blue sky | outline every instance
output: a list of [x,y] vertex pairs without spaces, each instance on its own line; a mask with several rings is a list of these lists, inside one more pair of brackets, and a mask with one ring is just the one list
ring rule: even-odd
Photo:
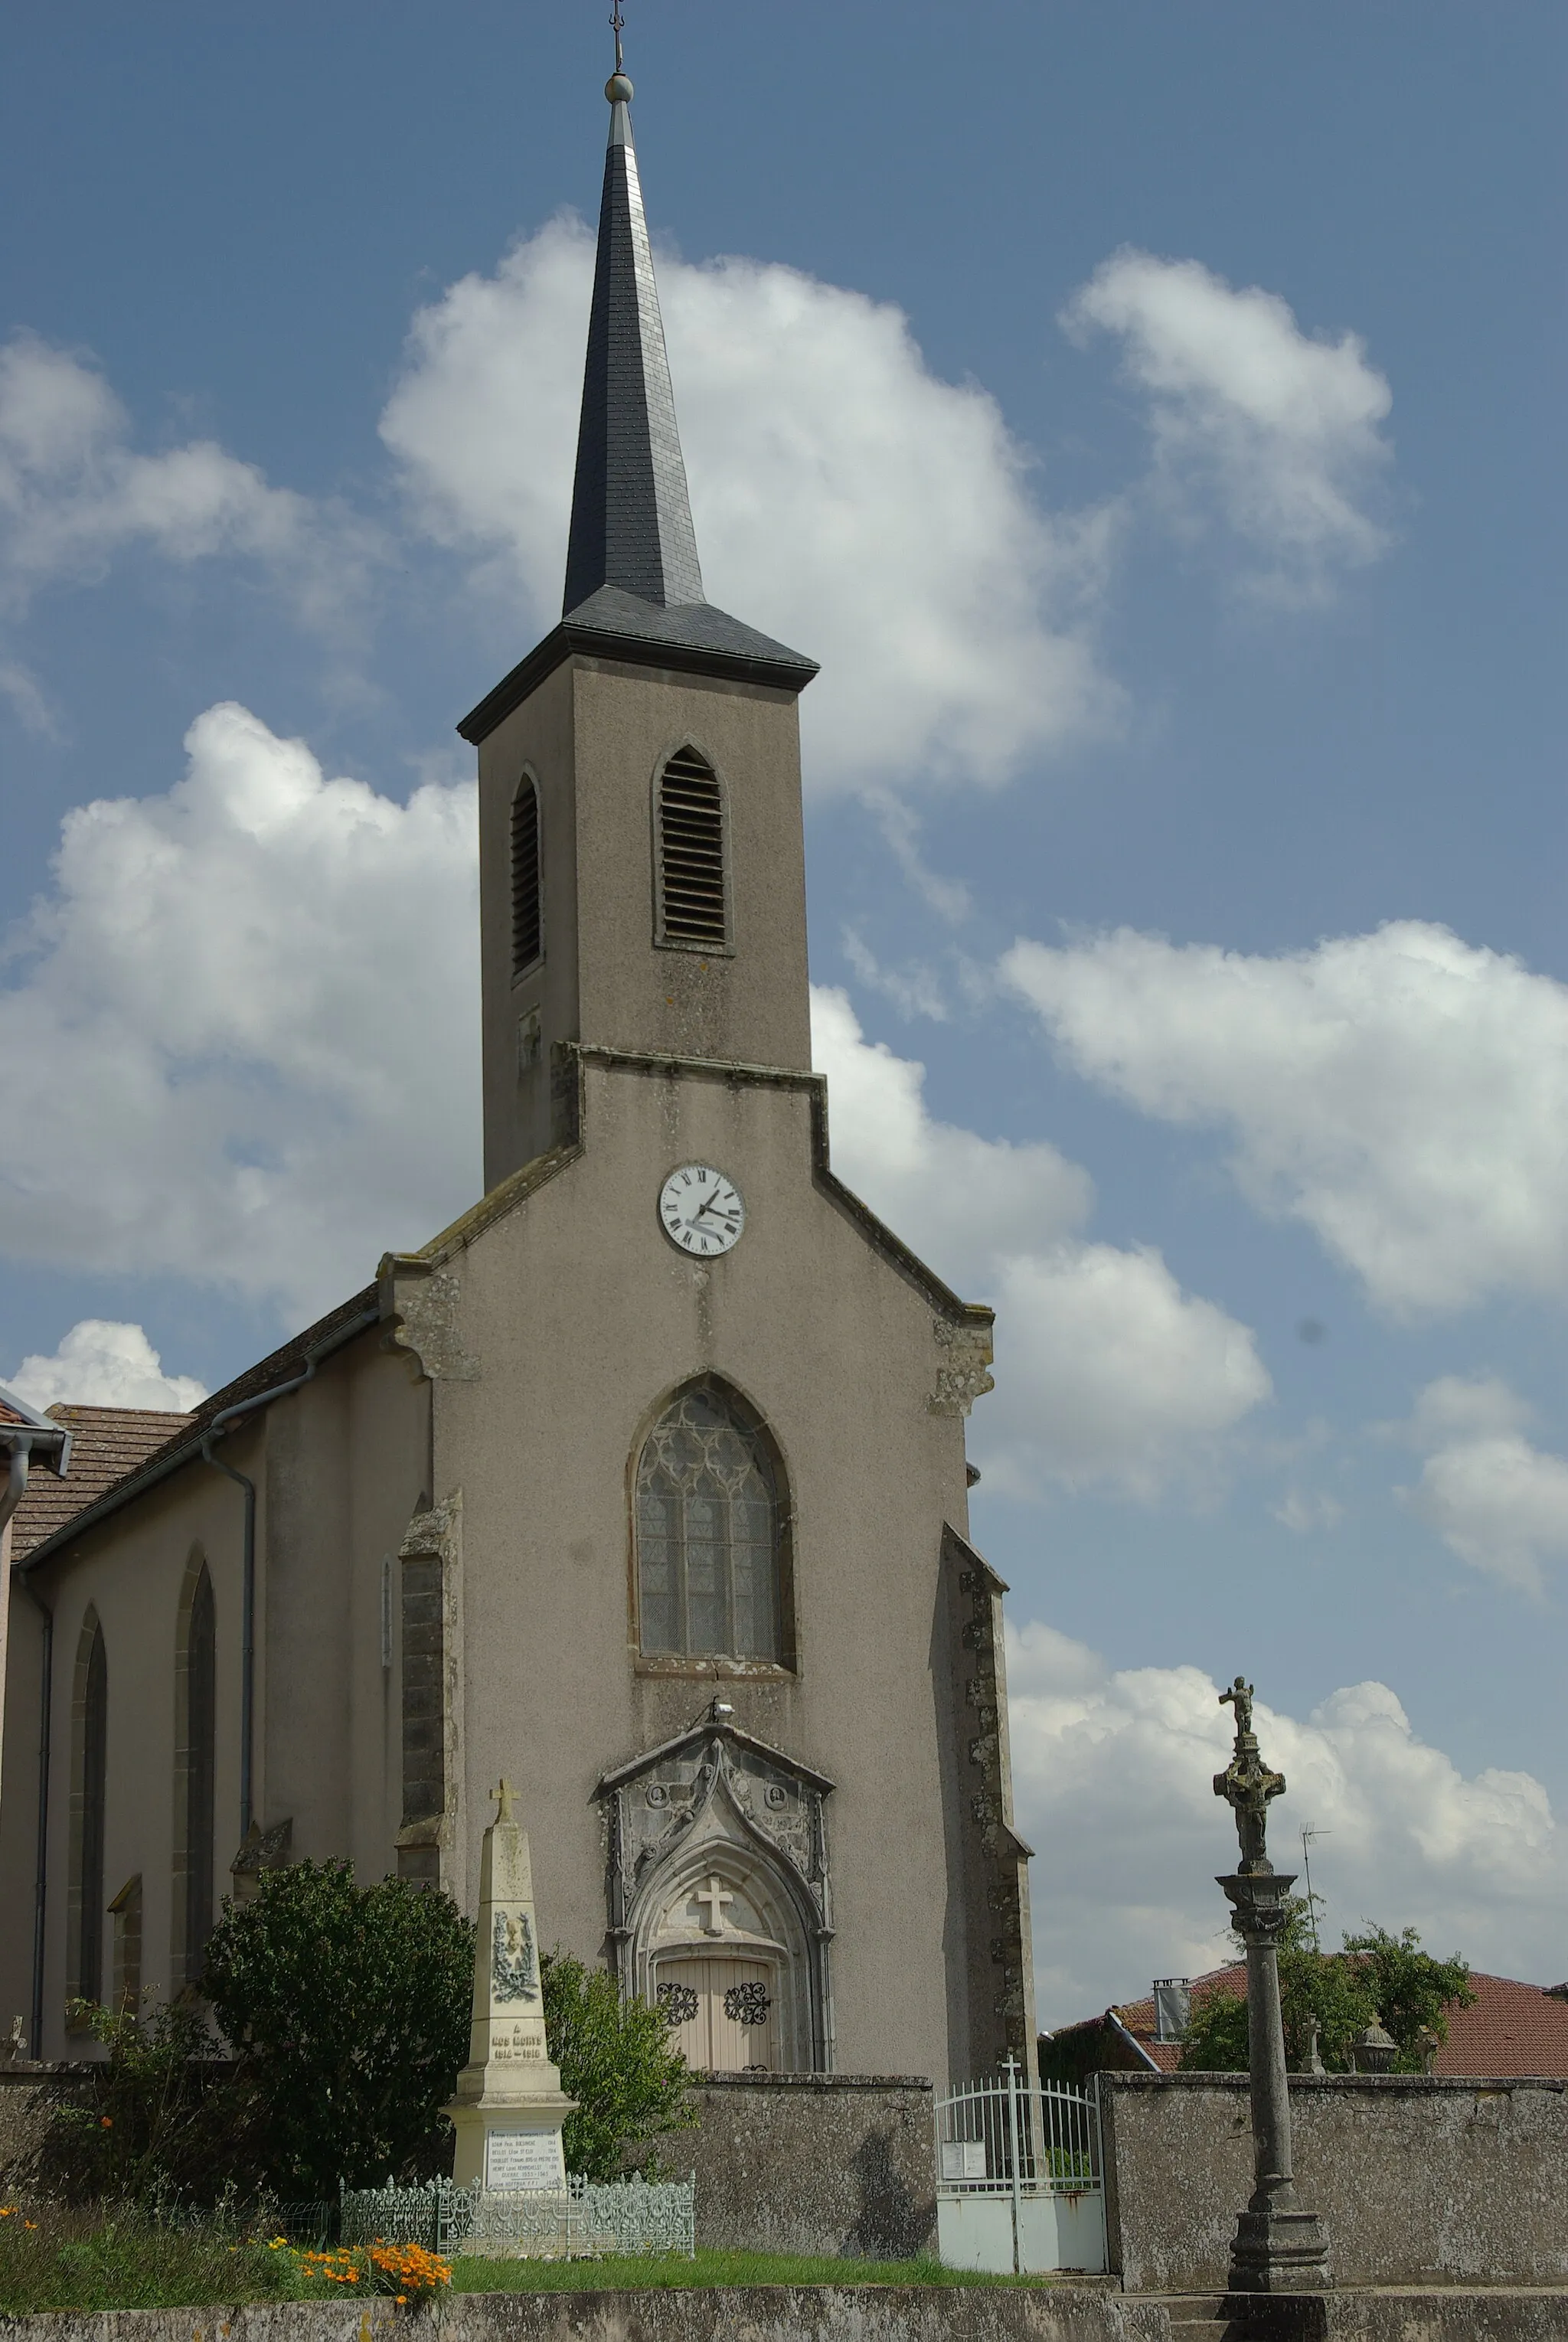
[[[1282,1827],[1330,1829],[1313,1867],[1333,1924],[1411,1919],[1482,1964],[1557,1982],[1568,1776],[1558,1723],[1568,1491],[1561,1335],[1568,1017],[1562,785],[1562,11],[1430,5],[794,7],[787,15],[636,0],[626,32],[639,145],[709,591],[824,662],[806,705],[813,958],[842,1167],[942,1269],[1001,1307],[998,1392],[975,1410],[976,1537],[1012,1582],[1019,1807],[1034,1839],[1043,2013],[1064,2017],[1207,1957],[1225,1837],[1206,1784],[1222,1726],[1211,1681],[1245,1666],[1268,1701],[1294,1792]],[[547,625],[559,575],[586,257],[564,214],[597,203],[605,10],[339,5],[331,11],[65,6],[0,27],[0,196],[15,226],[0,276],[0,740],[5,806],[0,1370],[52,1396],[160,1391],[131,1336],[64,1341],[82,1320],[142,1326],[165,1375],[214,1386],[467,1200],[478,1179],[466,1006],[474,981],[463,713]],[[385,1160],[412,1080],[428,1109],[397,1164]],[[954,1166],[994,1206],[955,1219]]]

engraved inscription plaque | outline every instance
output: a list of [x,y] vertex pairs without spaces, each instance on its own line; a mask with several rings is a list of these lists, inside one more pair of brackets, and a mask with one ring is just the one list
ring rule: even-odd
[[520,2191],[564,2191],[565,2177],[561,2136],[558,2131],[492,2130],[486,2137],[484,2185],[491,2189]]

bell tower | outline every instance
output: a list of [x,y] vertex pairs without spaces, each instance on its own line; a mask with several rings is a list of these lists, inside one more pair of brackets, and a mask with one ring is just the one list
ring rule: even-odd
[[810,1057],[797,700],[816,665],[712,606],[704,593],[632,132],[632,85],[619,66],[604,90],[611,105],[562,621],[457,727],[479,754],[484,1164],[487,1190],[563,1137],[556,1074],[564,1046],[578,1041],[656,1056],[808,1069]]

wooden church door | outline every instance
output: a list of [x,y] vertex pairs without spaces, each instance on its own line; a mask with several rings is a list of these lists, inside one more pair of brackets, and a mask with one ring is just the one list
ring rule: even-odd
[[673,2043],[694,2070],[734,2073],[748,2067],[775,2070],[776,1976],[771,1964],[732,1957],[708,1958],[698,1957],[661,1962],[657,1974],[657,2000],[669,2023]]

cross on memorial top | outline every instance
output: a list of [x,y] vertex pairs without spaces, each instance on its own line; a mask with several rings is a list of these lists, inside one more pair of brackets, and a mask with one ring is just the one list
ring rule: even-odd
[[495,1824],[501,1826],[511,1825],[514,1819],[513,1807],[516,1796],[510,1783],[503,1776],[493,1794],[497,1803]]

